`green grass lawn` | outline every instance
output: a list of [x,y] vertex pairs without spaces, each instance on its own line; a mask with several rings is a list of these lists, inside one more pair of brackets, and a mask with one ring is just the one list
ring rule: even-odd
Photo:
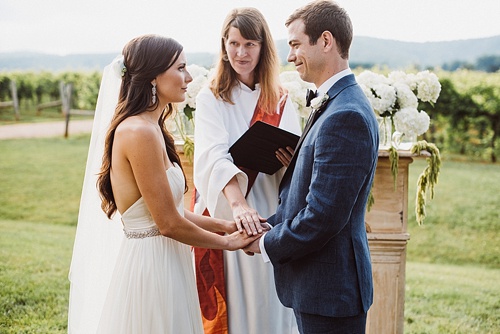
[[498,315],[500,311],[500,270],[471,265],[451,265],[410,262],[407,263],[405,305],[405,333],[417,333],[421,334],[428,333],[460,333],[464,334],[479,333],[500,333],[500,319]]
[[35,222],[0,220],[0,333],[67,333],[68,296],[69,288],[68,274],[75,231],[74,226]]
[[[0,333],[66,333],[67,311],[69,287],[68,275],[89,140],[89,136],[73,136],[68,139],[60,138],[5,140],[0,142]],[[500,165],[448,161],[444,162],[435,198],[427,204],[428,217],[423,226],[416,225],[413,206],[416,178],[425,165],[425,159],[417,159],[410,167],[410,201],[408,257],[406,280],[405,319],[405,333],[500,333],[500,251],[498,202],[500,198]]]
[[2,190],[0,194],[0,219],[27,221],[46,223],[66,224],[76,226],[77,216],[87,156],[88,147],[90,140],[88,135],[82,136],[71,136],[68,140],[61,137],[38,139],[0,140],[0,183]]
[[429,201],[427,208],[428,217],[420,227],[416,224],[414,211],[415,187],[417,178],[425,166],[425,159],[418,158],[410,166],[409,189],[409,213],[408,222],[411,238],[408,244],[408,259],[412,261],[427,262],[445,264],[475,264],[500,269],[500,164],[470,163],[464,162],[444,161],[434,199]]

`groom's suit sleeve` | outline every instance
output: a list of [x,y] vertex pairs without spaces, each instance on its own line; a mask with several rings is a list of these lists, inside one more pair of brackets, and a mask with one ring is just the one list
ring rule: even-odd
[[[321,123],[313,143],[313,148],[302,147],[299,152],[288,195],[288,199],[294,196],[293,182],[295,178],[300,177],[300,164],[313,164],[311,180],[305,201],[306,205],[293,217],[287,216],[286,212],[278,216],[285,217],[282,221],[276,221],[277,214],[268,218],[268,222],[273,225],[273,229],[266,233],[264,240],[264,246],[272,264],[282,264],[305,256],[320,249],[346,226],[349,221],[353,208],[364,185],[372,167],[372,151],[370,140],[372,136],[366,120],[360,113],[352,110],[339,110],[327,115],[322,115],[327,118]],[[302,151],[312,150],[313,161],[301,159]]]

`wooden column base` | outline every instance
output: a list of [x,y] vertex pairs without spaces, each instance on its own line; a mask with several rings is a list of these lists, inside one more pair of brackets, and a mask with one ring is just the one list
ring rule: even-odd
[[406,248],[409,237],[408,233],[391,234],[373,233],[369,233],[368,237],[371,255],[374,286],[374,302],[368,313],[367,322],[367,334],[403,334],[404,318],[405,278]]

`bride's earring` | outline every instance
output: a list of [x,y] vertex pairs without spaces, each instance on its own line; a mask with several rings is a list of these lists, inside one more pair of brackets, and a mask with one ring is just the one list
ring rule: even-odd
[[154,81],[152,84],[152,104],[155,104],[156,102],[156,92],[157,94],[156,88],[156,84]]

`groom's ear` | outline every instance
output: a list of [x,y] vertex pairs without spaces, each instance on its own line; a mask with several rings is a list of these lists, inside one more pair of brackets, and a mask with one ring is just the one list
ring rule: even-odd
[[321,43],[325,51],[330,51],[334,46],[335,48],[335,39],[332,34],[331,32],[326,30],[321,35],[318,42]]

